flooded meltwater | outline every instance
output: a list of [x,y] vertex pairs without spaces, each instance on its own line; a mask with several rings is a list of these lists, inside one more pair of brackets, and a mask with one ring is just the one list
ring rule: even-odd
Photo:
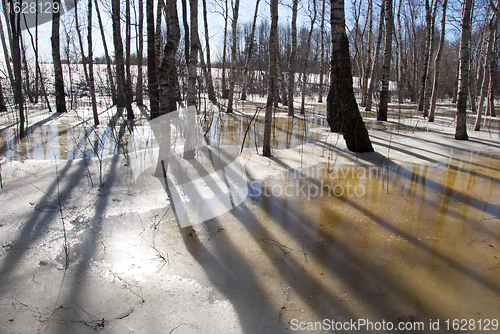
[[[217,117],[208,122],[212,125],[205,127],[207,141],[209,145],[223,144],[221,145],[233,144],[241,146],[245,137],[244,147],[253,147],[257,146],[260,151],[262,147],[264,130],[264,117],[256,117],[253,121],[250,116],[244,115],[220,114],[221,118]],[[308,115],[306,122],[299,118],[277,117],[273,119],[271,146],[274,149],[289,149],[300,145],[314,142],[319,139],[319,134],[315,132],[311,132],[310,129],[327,126],[326,118],[314,115]]]
[[[14,129],[8,128],[0,132],[0,154],[10,160],[21,160],[25,159],[42,160],[70,160],[84,158],[101,157],[123,153],[130,140],[134,140],[133,147],[138,150],[147,149],[154,147],[153,135],[148,125],[134,126],[134,136],[131,136],[125,125],[112,127],[100,126],[96,128],[80,126],[68,126],[66,123],[36,126],[25,138],[19,140]],[[213,119],[209,128],[204,130],[207,145],[226,145],[230,144],[241,146],[245,136],[245,147],[252,147],[256,145],[261,151],[264,128],[264,117],[258,117],[249,125],[251,118],[244,115],[233,116],[222,112],[221,116]],[[271,145],[274,149],[288,149],[303,144],[314,142],[319,139],[319,134],[309,130],[317,127],[326,126],[326,118],[312,115],[305,122],[299,118],[274,118]]]
[[25,159],[42,160],[72,160],[82,158],[100,157],[118,154],[122,152],[119,133],[120,133],[120,127],[100,127],[94,128],[79,126],[69,127],[65,124],[53,124],[39,126],[33,129],[31,133],[24,138],[20,140],[12,128],[8,128],[0,133],[1,154],[10,160],[21,160]]
[[[269,311],[272,318],[290,329],[292,321],[311,322],[332,319],[339,321],[366,319],[373,322],[424,323],[423,329],[404,333],[436,333],[455,332],[451,326],[454,319],[472,319],[477,329],[489,322],[490,333],[496,331],[500,317],[500,181],[497,176],[500,170],[499,155],[453,152],[448,160],[428,165],[409,164],[384,167],[371,167],[360,165],[330,166],[322,165],[300,171],[292,170],[280,177],[249,183],[249,199],[216,222],[208,222],[205,227],[211,234],[206,237],[206,249],[200,250],[198,242],[187,236],[185,242],[215,282],[219,282],[228,295],[234,294],[225,286],[235,279],[235,290],[247,289],[260,309]],[[430,331],[430,322],[439,322],[439,331]],[[354,332],[376,332],[365,328]],[[207,248],[213,258],[205,258]],[[306,333],[323,333],[319,330],[311,330]],[[195,227],[198,234],[205,228]]]

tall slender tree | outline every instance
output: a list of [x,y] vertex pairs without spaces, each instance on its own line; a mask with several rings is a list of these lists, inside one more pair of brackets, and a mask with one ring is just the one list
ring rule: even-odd
[[382,68],[382,80],[380,96],[380,101],[377,116],[377,121],[387,121],[387,114],[389,98],[389,83],[390,67],[392,55],[392,37],[394,29],[394,24],[392,8],[392,0],[385,0],[385,14],[386,28],[385,41],[384,60]]
[[[62,65],[60,57],[60,36],[59,32],[60,18],[60,11],[53,11],[52,16],[52,34],[51,38],[52,50],[52,54],[54,70],[55,84],[56,106],[56,111],[61,113],[67,111],[66,107],[64,85],[63,72]],[[60,0],[54,0],[54,5],[57,3],[60,9]],[[14,60],[14,65],[16,62]]]
[[243,84],[241,96],[242,101],[247,99],[247,94],[246,94],[248,82],[249,75],[250,65],[254,43],[254,38],[259,6],[260,0],[256,0],[255,9],[252,25],[250,36],[248,38],[248,43],[246,55],[245,66],[243,76]]
[[349,50],[349,43],[345,29],[345,17],[344,0],[331,0],[331,39],[332,37],[330,89],[327,99],[327,120],[332,131],[342,131],[348,149],[355,152],[373,152],[373,148],[366,128],[358,108],[353,89],[353,84],[351,68],[351,62]]
[[321,24],[320,27],[320,69],[319,84],[318,103],[322,103],[323,101],[323,87],[324,65],[324,32],[325,16],[326,4],[326,0],[322,0]]
[[[210,48],[209,33],[208,26],[207,9],[207,5],[206,0],[202,0],[203,4],[203,14],[204,20],[205,40],[206,60],[207,75],[208,97],[211,102],[217,102],[217,98],[214,87],[211,67]],[[202,54],[200,58],[203,58]]]
[[150,104],[150,108],[151,118],[155,118],[160,115],[159,106],[159,92],[157,72],[156,61],[156,46],[155,31],[154,8],[154,4],[153,0],[146,0],[147,33],[147,64],[148,86],[148,91]]
[[180,40],[180,29],[177,11],[177,4],[176,0],[166,0],[165,6],[166,6],[167,39],[164,48],[162,64],[159,72],[160,104],[160,114],[165,114],[177,110],[178,88],[178,78],[177,67],[175,62],[175,58]]
[[199,46],[200,44],[198,36],[198,0],[190,0],[190,34],[191,44],[188,68],[188,85],[187,106],[196,106],[196,97],[197,75],[197,62],[199,51]]
[[233,108],[234,92],[236,80],[236,64],[237,58],[236,60],[237,50],[237,24],[239,12],[239,0],[235,0],[233,6],[232,29],[232,40],[231,57],[230,74],[229,91],[227,112],[229,113],[233,112]]
[[377,40],[376,41],[375,52],[373,58],[371,69],[371,77],[370,81],[368,85],[368,90],[366,96],[365,107],[365,111],[371,111],[373,94],[375,87],[375,83],[377,75],[377,71],[379,59],[380,47],[383,35],[383,31],[385,18],[385,9],[386,5],[385,4],[386,0],[382,0],[381,6],[379,23]]
[[138,28],[137,39],[137,54],[138,68],[136,88],[136,102],[139,106],[143,105],[143,55],[144,50],[143,49],[143,37],[144,31],[143,33],[144,26],[143,28],[144,22],[144,7],[143,0],[138,0]]
[[118,89],[117,94],[118,100],[117,107],[125,107],[127,111],[127,119],[134,119],[134,115],[130,99],[130,92],[126,83],[125,76],[125,72],[123,54],[123,45],[121,36],[120,21],[120,0],[112,0],[112,10],[113,32],[113,38],[115,49],[116,74],[117,88]]
[[460,140],[468,140],[466,117],[466,111],[468,94],[470,53],[469,44],[471,36],[471,13],[473,5],[473,0],[464,0],[462,8],[461,31],[459,60],[460,64],[459,75],[459,83],[457,107],[456,120],[457,122],[455,135],[455,139]]
[[94,4],[96,9],[97,16],[99,24],[102,42],[106,60],[107,70],[108,77],[112,100],[113,104],[116,105],[117,103],[117,95],[116,90],[115,81],[113,77],[113,73],[111,63],[111,58],[108,51],[105,33],[101,16],[99,8],[98,1],[94,0]]
[[438,89],[440,70],[440,62],[442,55],[444,46],[445,38],[446,22],[446,18],[447,4],[448,0],[443,0],[442,9],[440,40],[438,50],[436,55],[434,59],[434,76],[432,92],[431,97],[431,101],[428,119],[429,122],[434,122],[436,102],[438,93]]
[[291,47],[289,65],[288,91],[288,116],[293,117],[294,115],[294,94],[295,72],[295,61],[297,45],[297,22],[298,0],[293,0],[292,5],[292,10],[291,33],[292,33],[291,40]]
[[277,77],[278,43],[278,0],[270,0],[271,24],[269,39],[269,62],[268,83],[267,96],[263,144],[263,154],[266,158],[271,156],[271,146],[270,146],[272,122],[272,116],[276,89]]
[[306,49],[303,66],[302,77],[302,92],[301,101],[300,114],[305,114],[305,99],[307,79],[308,61],[310,50],[311,44],[311,40],[316,19],[317,15],[316,4],[316,0],[312,0],[312,5],[313,7],[309,33],[307,39]]

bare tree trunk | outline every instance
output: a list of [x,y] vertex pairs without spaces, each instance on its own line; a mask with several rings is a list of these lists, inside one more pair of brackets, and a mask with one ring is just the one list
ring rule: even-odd
[[24,103],[24,99],[22,89],[22,75],[21,62],[20,39],[21,30],[20,23],[20,14],[15,12],[11,1],[10,6],[10,21],[12,37],[11,50],[12,57],[14,69],[15,82],[15,86],[14,93],[15,102],[18,106],[19,114],[19,137],[21,138],[25,137],[26,133],[25,124]]
[[289,65],[288,92],[288,116],[294,117],[294,93],[295,71],[295,61],[297,46],[297,22],[298,0],[293,0],[292,5],[292,11],[291,32],[292,34],[291,39],[291,48]]
[[131,19],[130,0],[126,0],[125,5],[126,12],[125,21],[125,29],[126,33],[125,42],[125,63],[126,79],[127,91],[131,93],[129,97],[131,101],[133,100],[132,91],[131,65]]
[[373,32],[373,1],[369,0],[368,3],[367,16],[367,20],[369,24],[368,29],[367,55],[366,70],[365,70],[361,88],[361,102],[360,106],[365,108],[367,104],[368,86],[368,82],[371,76],[372,64],[372,54]]
[[441,28],[440,37],[440,41],[437,53],[434,60],[434,76],[430,108],[428,119],[429,122],[434,122],[435,113],[435,109],[438,92],[438,86],[440,71],[440,62],[444,46],[445,36],[446,20],[447,0],[443,0],[442,9]]
[[112,0],[112,10],[113,32],[113,38],[115,49],[116,73],[117,78],[118,100],[117,107],[126,107],[127,113],[127,119],[134,119],[133,111],[130,100],[130,93],[128,88],[126,84],[125,75],[124,63],[123,56],[123,46],[120,31],[120,0]]
[[323,101],[323,87],[324,65],[324,26],[325,18],[326,0],[322,0],[322,12],[321,16],[320,37],[320,69],[319,84],[318,103],[322,103]]
[[473,4],[473,0],[464,0],[462,10],[461,30],[460,49],[460,66],[459,87],[456,118],[457,124],[456,126],[455,139],[460,140],[468,140],[466,121],[466,113],[468,89],[470,55],[469,44],[471,36],[471,11]]
[[232,26],[232,39],[231,58],[230,77],[229,88],[229,92],[227,112],[229,113],[233,112],[233,106],[234,92],[236,77],[236,66],[237,32],[237,24],[239,9],[239,0],[235,0],[233,9]]
[[7,71],[11,85],[12,88],[15,89],[15,81],[14,76],[12,70],[11,64],[9,60],[10,59],[9,52],[5,37],[3,25],[2,21],[0,16],[0,36],[3,49],[5,62],[7,70]]
[[277,57],[278,55],[277,63],[278,79],[277,77],[278,82],[277,86],[280,87],[281,95],[278,94],[282,104],[286,107],[288,105],[287,86],[283,71],[282,70],[281,57],[279,49],[278,50]]
[[[496,85],[496,74],[497,62],[496,55],[494,52],[490,60],[490,73],[489,84],[488,93],[489,91],[488,98],[488,102],[487,106],[486,115],[488,115],[492,117],[496,117],[496,114],[494,108],[494,102],[495,98],[494,96]],[[494,49],[498,39],[498,34],[495,33]]]
[[137,105],[142,106],[143,104],[143,72],[142,68],[143,64],[143,36],[144,12],[144,8],[143,0],[138,0],[139,11],[138,12],[138,30],[137,43],[138,45],[137,52],[138,70],[136,88],[136,101]]
[[[54,11],[52,21],[52,35],[51,39],[52,45],[52,53],[54,70],[55,82],[56,107],[56,111],[60,113],[67,111],[66,107],[65,98],[64,86],[63,73],[61,61],[60,56],[60,45],[59,31],[60,13]],[[60,0],[54,0],[54,4],[57,3],[60,7]]]
[[426,78],[424,94],[423,113],[423,117],[428,117],[429,113],[429,102],[431,91],[431,80],[430,82],[431,75],[431,71],[432,55],[434,51],[434,35],[435,21],[437,10],[438,1],[434,0],[433,8],[431,17],[430,36],[429,53],[428,57],[427,74]]
[[392,55],[392,37],[394,29],[393,15],[392,8],[392,0],[386,0],[385,16],[386,26],[385,46],[384,55],[384,60],[382,68],[382,80],[380,98],[380,102],[377,114],[377,121],[387,121],[387,115],[389,96],[389,84],[390,66]]
[[28,65],[26,54],[26,47],[23,39],[23,35],[21,32],[20,36],[20,40],[21,50],[22,59],[25,76],[25,91],[31,104],[32,103],[36,102],[35,101],[31,87],[30,73],[30,69]]
[[110,87],[112,100],[114,105],[118,104],[117,103],[117,96],[115,82],[114,82],[112,69],[111,62],[111,58],[109,55],[106,41],[104,29],[97,0],[94,0],[96,11],[100,29],[102,41],[106,59],[107,69],[108,78]]
[[267,97],[264,131],[263,146],[263,156],[267,157],[271,157],[271,148],[270,143],[271,137],[272,117],[276,87],[277,75],[278,31],[278,0],[270,0],[271,21],[271,25],[269,41],[269,65]]
[[177,110],[178,91],[178,74],[175,59],[180,39],[180,28],[177,13],[177,4],[176,0],[166,0],[166,7],[167,39],[165,45],[163,54],[164,54],[159,73],[160,91],[160,114],[165,114]]
[[228,13],[228,0],[225,0],[225,17],[224,15],[225,23],[224,33],[223,44],[223,50],[222,71],[222,84],[221,82],[222,88],[222,98],[226,100],[229,96],[229,90],[227,89],[226,78],[226,65],[227,37]]
[[330,87],[327,99],[327,118],[331,131],[342,131],[348,149],[355,152],[373,152],[373,150],[369,136],[358,108],[354,94],[349,47],[349,43],[345,29],[344,0],[331,0],[331,35],[332,41]]
[[[209,100],[216,104],[217,98],[214,87],[211,66],[210,49],[209,32],[208,28],[207,7],[206,0],[202,0],[203,4],[203,13],[204,21],[205,39],[206,59],[207,74],[208,96]],[[203,58],[203,56],[200,57]],[[201,50],[201,45],[200,48]]]
[[[39,62],[37,60],[36,63],[37,81],[39,81],[40,86],[42,90],[42,93],[45,99],[46,104],[49,112],[51,113],[52,111],[49,100],[48,99],[48,95],[45,88],[44,79],[41,71]],[[26,29],[30,37],[31,43],[32,48],[35,50],[38,48],[34,38],[29,28],[27,29]],[[35,51],[36,56],[34,57],[37,57],[37,51]]]
[[374,57],[372,65],[371,74],[371,78],[368,87],[368,91],[366,97],[365,111],[371,111],[372,106],[372,102],[374,87],[376,79],[380,50],[380,47],[383,35],[383,31],[385,16],[385,4],[386,0],[382,0],[379,25],[378,29],[378,33],[375,50]]
[[162,39],[161,32],[162,16],[162,12],[164,4],[164,0],[158,0],[157,3],[157,10],[155,35],[156,57],[156,67],[158,71],[160,67],[161,66],[163,54],[162,53]]
[[304,115],[305,113],[305,97],[306,93],[307,75],[308,60],[310,51],[311,40],[314,26],[317,14],[315,0],[312,1],[313,5],[313,16],[311,20],[310,30],[308,36],[307,40],[307,44],[304,62],[303,66],[302,85],[302,94],[301,103],[300,114]]
[[[431,10],[431,5],[428,0],[425,0],[426,22],[425,30],[426,34],[423,65],[420,89],[418,111],[423,111],[424,103],[425,86],[428,73],[429,57],[429,51],[431,47],[431,41],[433,33],[431,30],[432,15]],[[436,1],[438,0],[431,0]]]
[[189,61],[188,68],[188,85],[187,106],[196,106],[196,97],[197,75],[197,60],[199,52],[199,47],[200,43],[198,37],[198,0],[190,0],[190,29],[191,45]]
[[248,46],[246,57],[245,66],[243,76],[243,85],[242,90],[241,97],[242,101],[247,99],[246,91],[247,89],[249,73],[252,51],[254,43],[254,37],[255,31],[258,12],[258,8],[260,1],[261,0],[256,0],[256,3],[254,16],[252,26],[251,33],[249,37]]
[[184,31],[184,55],[187,68],[189,66],[190,58],[190,38],[188,21],[187,16],[187,5],[186,0],[181,0],[182,18],[183,25]]
[[89,65],[88,63],[89,69],[88,67],[89,75],[89,85],[91,97],[91,101],[93,113],[94,122],[95,126],[99,125],[99,121],[97,107],[94,78],[93,63],[93,57],[92,34],[92,0],[88,0],[88,31],[87,35],[88,51],[88,59]]
[[160,115],[159,106],[159,91],[157,74],[156,59],[156,49],[155,30],[154,11],[154,7],[153,0],[146,0],[147,33],[148,38],[147,39],[147,63],[148,85],[148,91],[150,104],[150,108],[151,118],[154,119]]

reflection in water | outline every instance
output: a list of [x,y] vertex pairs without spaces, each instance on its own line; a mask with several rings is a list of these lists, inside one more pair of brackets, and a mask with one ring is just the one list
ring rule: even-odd
[[[12,128],[8,128],[0,132],[0,144],[1,150],[0,154],[10,160],[21,160],[25,159],[44,160],[58,159],[59,160],[70,160],[82,158],[90,158],[100,156],[104,156],[115,155],[123,152],[122,148],[127,142],[129,138],[127,131],[120,139],[119,133],[120,127],[101,127],[94,128],[79,126],[69,127],[65,124],[52,124],[37,127],[26,137],[20,140],[15,132]],[[142,136],[135,136],[134,140],[138,142],[133,145],[139,149],[144,149],[151,148],[151,142],[146,139],[141,140]],[[136,131],[144,131],[144,129],[139,129]]]
[[[297,294],[293,305],[303,313],[289,311],[289,319],[298,318],[302,321],[335,317],[371,319],[375,321],[425,321],[425,332],[429,332],[429,319],[441,319],[441,333],[446,331],[445,319],[500,319],[500,280],[500,181],[497,177],[500,167],[499,156],[470,153],[453,157],[442,163],[423,165],[410,164],[379,167],[357,166],[340,166],[329,171],[322,165],[299,172],[291,171],[281,177],[250,183],[252,213],[259,216],[257,224],[263,230],[253,235],[262,242],[262,253],[272,256],[271,248],[282,247],[282,257],[270,267],[258,268],[262,272],[277,270]],[[243,215],[239,219],[248,227],[252,225]]]
[[[96,128],[80,126],[69,126],[65,124],[38,125],[26,138],[19,140],[14,129],[8,128],[0,132],[0,154],[10,160],[34,159],[39,160],[55,159],[68,160],[114,155],[123,153],[123,147],[127,147],[129,139],[134,141],[132,145],[135,151],[154,147],[153,135],[148,126],[134,126],[134,135],[130,136],[127,130],[119,137],[120,126],[108,127],[100,126]],[[262,147],[264,119],[259,117],[249,125],[251,118],[245,115],[230,115],[221,113],[210,120],[211,127],[205,127],[207,144],[212,146],[216,145],[233,144],[241,146],[245,133],[248,131],[245,141],[245,147]],[[288,149],[300,145],[313,142],[318,140],[319,134],[309,130],[318,127],[326,125],[325,117],[311,116],[305,122],[298,118],[277,118],[273,120],[273,126],[272,147],[276,149]]]
[[[210,125],[204,127],[206,134],[207,141],[209,145],[223,144],[233,144],[241,146],[244,137],[245,141],[244,147],[262,147],[264,128],[264,117],[257,117],[252,121],[251,117],[246,115],[236,115],[219,113],[212,119],[205,123]],[[326,118],[312,115],[305,122],[299,118],[273,118],[273,125],[271,143],[272,148],[277,149],[289,149],[301,145],[317,141],[319,137],[318,133],[310,132],[310,129],[326,126]]]

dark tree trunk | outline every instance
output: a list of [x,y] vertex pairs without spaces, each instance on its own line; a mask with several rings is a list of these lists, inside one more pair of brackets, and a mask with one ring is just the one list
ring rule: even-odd
[[[212,75],[210,55],[210,51],[209,32],[208,28],[207,7],[206,0],[203,0],[203,8],[204,24],[205,36],[206,60],[207,76],[208,96],[209,100],[215,103],[217,99],[214,87]],[[199,56],[202,58],[204,57],[201,55]]]
[[[60,56],[60,44],[59,31],[60,13],[54,11],[52,21],[52,35],[51,39],[52,49],[52,54],[54,70],[55,84],[56,106],[56,112],[66,112],[65,94],[64,89],[63,71]],[[60,7],[60,0],[54,0],[54,4],[58,3]],[[14,60],[14,64],[16,63]]]
[[150,111],[152,120],[160,115],[159,110],[159,91],[157,74],[156,63],[155,29],[154,10],[154,5],[153,0],[146,0],[147,33],[148,36],[147,41],[147,62],[148,84],[148,90],[150,105]]
[[278,27],[277,29],[278,21],[278,0],[270,0],[271,21],[271,25],[269,41],[269,64],[267,98],[265,118],[264,136],[263,143],[263,156],[267,157],[271,157],[271,149],[270,142],[271,138],[272,116],[273,111],[275,94],[276,90],[277,76],[278,45]]
[[386,9],[385,7],[386,34],[385,43],[384,60],[382,68],[382,85],[380,96],[380,102],[377,114],[377,121],[387,121],[387,116],[389,97],[389,85],[390,67],[392,55],[392,37],[394,29],[393,15],[392,8],[392,0],[385,0]]
[[108,77],[109,81],[110,88],[112,100],[114,105],[118,104],[117,103],[117,97],[116,88],[113,76],[112,68],[111,63],[111,57],[110,57],[108,52],[104,29],[97,0],[94,0],[94,2],[96,9],[97,16],[100,28],[101,36],[102,41],[106,60]]
[[248,81],[250,66],[252,52],[254,44],[254,37],[255,31],[258,12],[258,8],[260,1],[261,0],[256,0],[256,4],[255,11],[253,19],[252,27],[248,43],[248,49],[247,49],[245,65],[243,76],[243,85],[242,90],[241,97],[242,101],[247,99],[246,89],[247,90]]
[[355,152],[373,152],[373,150],[370,139],[357,105],[353,89],[353,83],[351,69],[351,61],[349,51],[349,44],[345,28],[344,0],[331,0],[331,32],[332,38],[330,87],[327,99],[327,119],[332,131],[342,131],[348,149]]
[[180,39],[180,28],[177,13],[177,4],[176,0],[167,0],[165,5],[167,14],[166,20],[167,26],[167,38],[164,49],[162,64],[160,68],[159,77],[161,98],[160,103],[160,114],[164,114],[177,110],[178,88],[178,75],[175,61],[175,57],[178,47]]
[[290,57],[289,66],[288,91],[288,116],[293,117],[294,115],[294,93],[295,71],[295,61],[297,45],[297,30],[296,26],[297,24],[297,20],[298,0],[293,0],[292,9],[292,15],[291,30],[292,36]]
[[455,139],[460,140],[468,140],[466,121],[466,111],[468,94],[470,53],[469,44],[471,36],[471,12],[473,0],[464,0],[463,4],[461,26],[460,58],[460,65],[459,86],[457,108],[456,118],[457,122],[455,135]]
[[138,34],[137,38],[138,46],[137,50],[138,70],[136,88],[136,101],[137,105],[143,105],[143,72],[142,68],[143,64],[143,22],[144,18],[143,7],[143,0],[138,0],[138,4],[139,8],[138,13],[139,18],[138,19]]
[[123,54],[124,53],[120,30],[120,0],[112,0],[112,10],[113,32],[113,38],[115,49],[116,74],[118,94],[118,107],[126,107],[127,113],[127,119],[134,119],[133,109],[132,108],[130,98],[130,92],[126,83],[125,76],[125,72]]

